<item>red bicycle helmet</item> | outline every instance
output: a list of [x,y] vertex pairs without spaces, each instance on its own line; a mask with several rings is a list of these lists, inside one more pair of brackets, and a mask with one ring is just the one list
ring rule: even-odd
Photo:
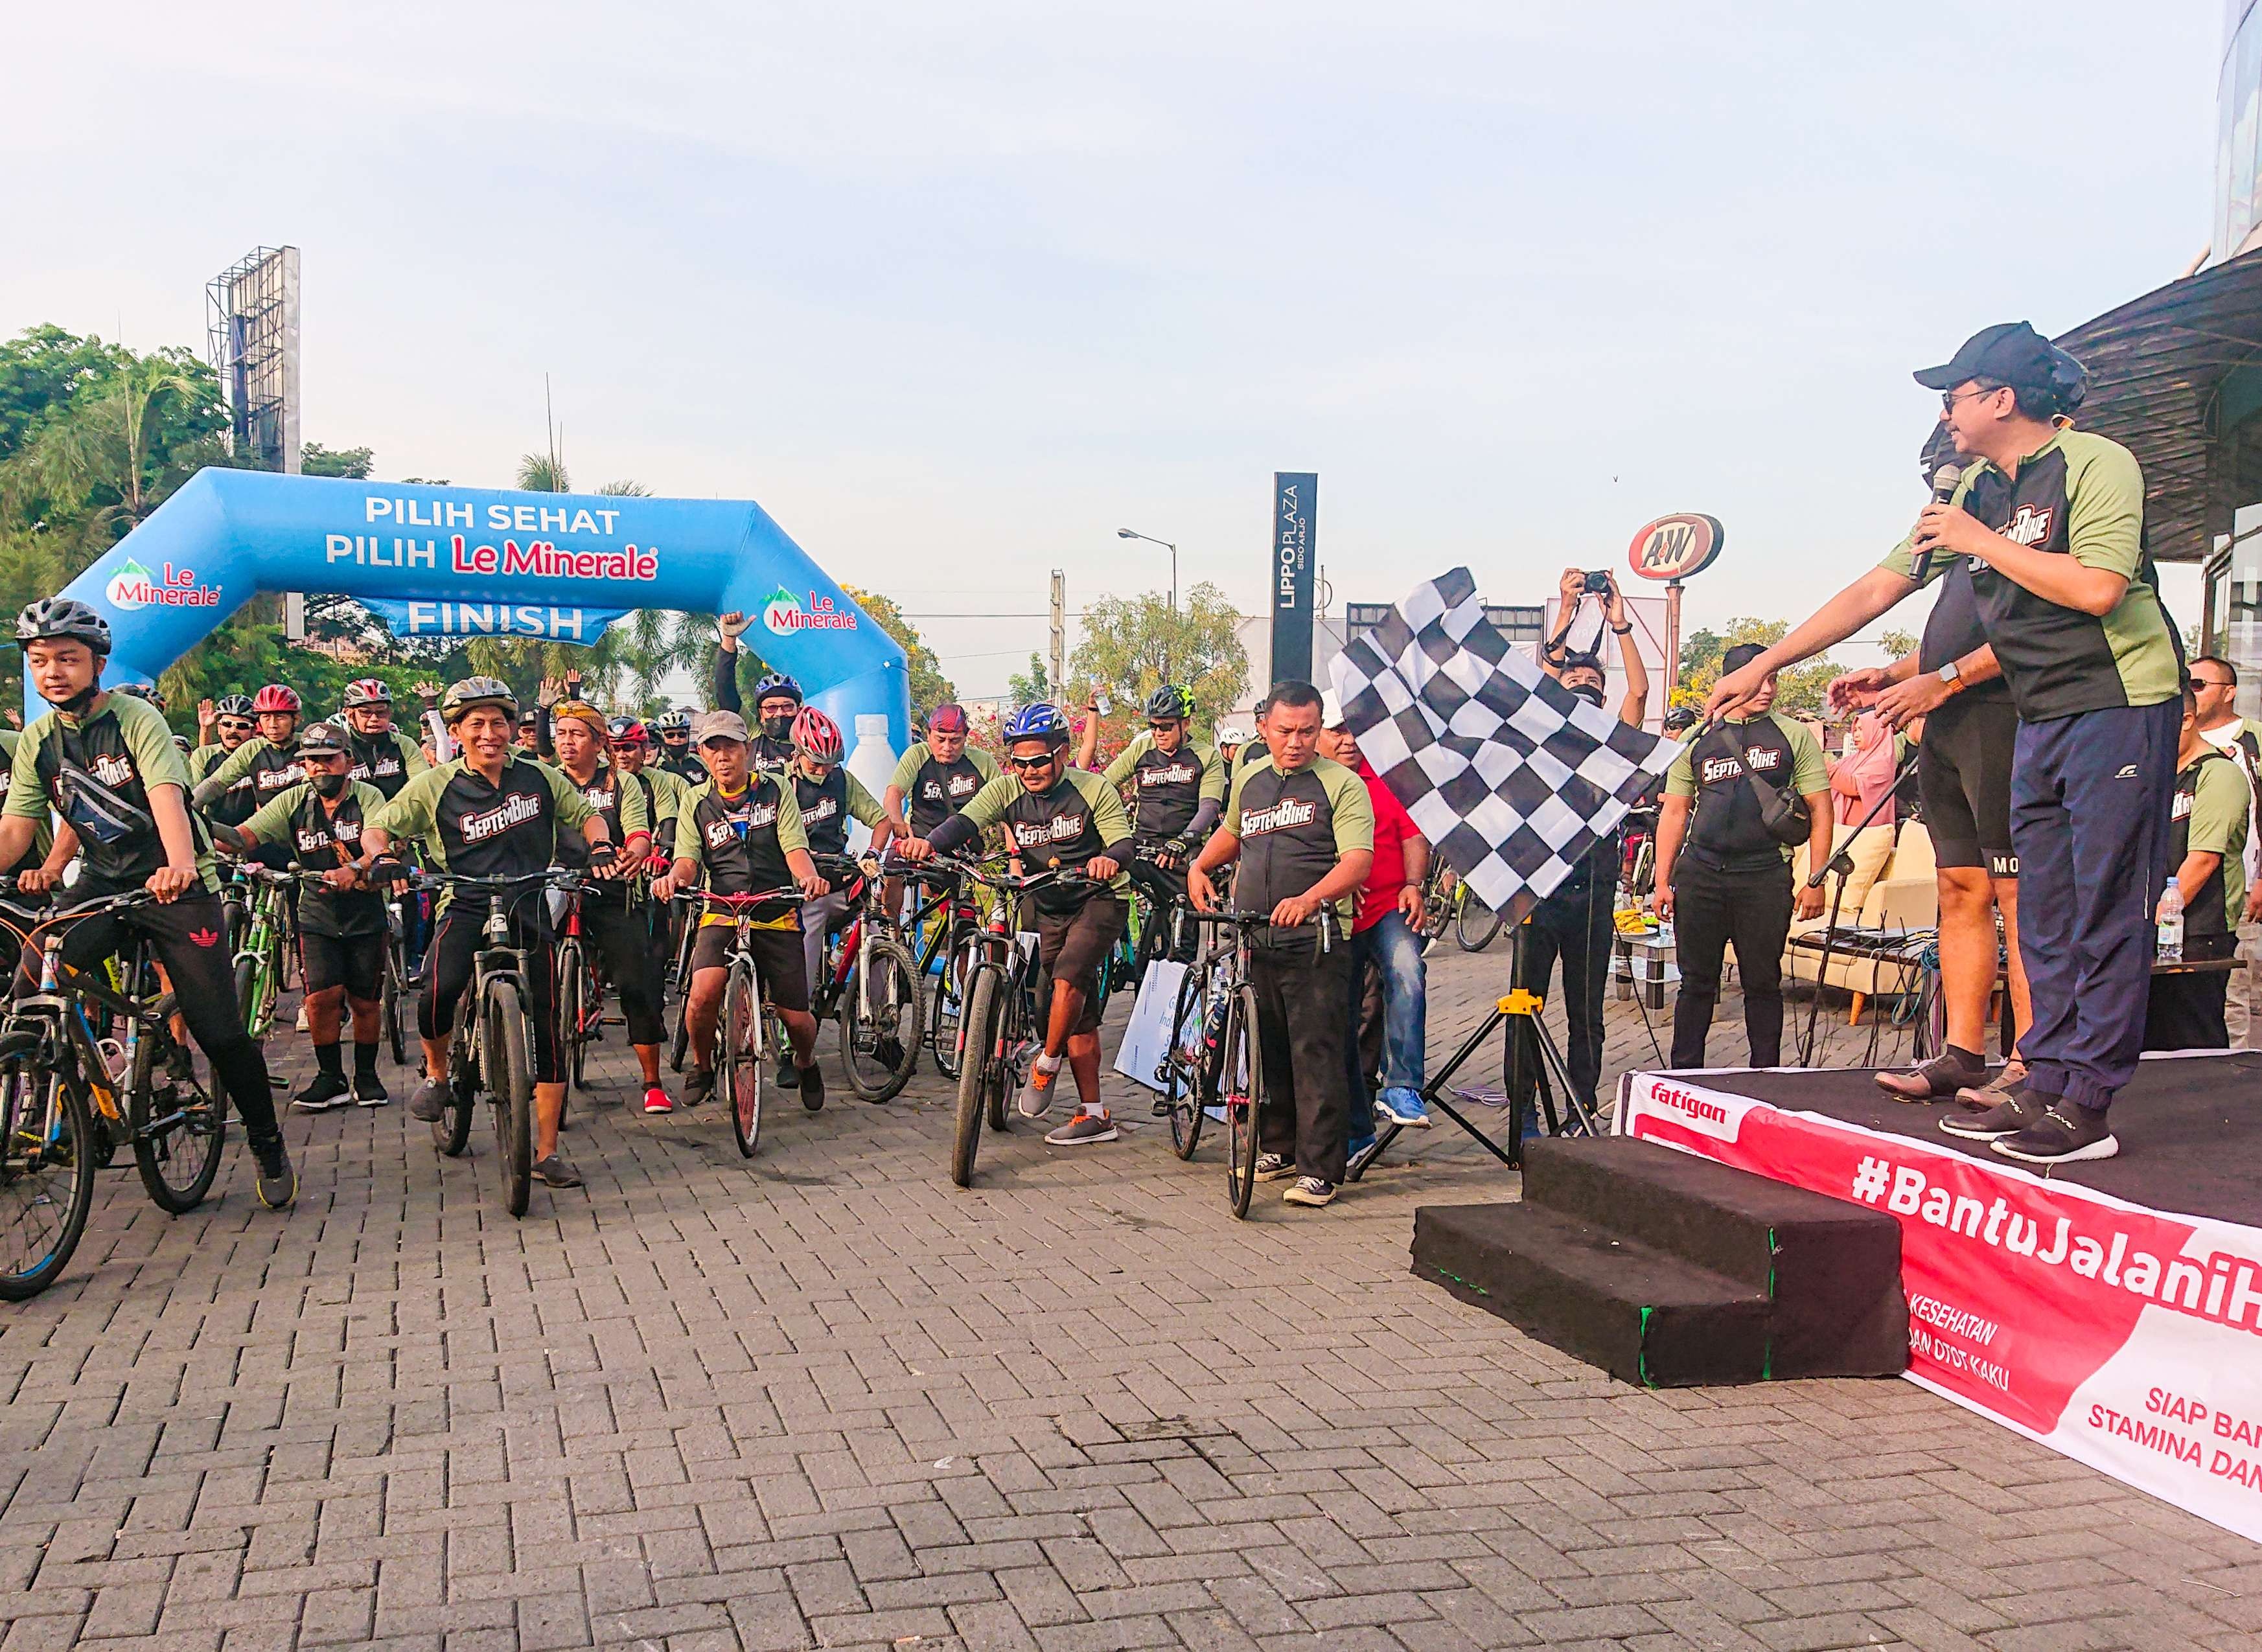
[[616,744],[646,745],[650,743],[650,735],[644,723],[630,716],[618,715],[610,720],[608,729],[609,742]]
[[791,732],[792,742],[797,751],[817,763],[834,765],[842,759],[843,740],[839,726],[829,715],[814,707],[806,707],[795,716]]
[[302,701],[298,693],[284,685],[270,684],[262,687],[253,699],[253,715],[276,713],[299,714],[302,708]]
[[342,707],[349,709],[375,705],[391,706],[393,700],[392,689],[382,679],[364,678],[349,683],[342,698]]

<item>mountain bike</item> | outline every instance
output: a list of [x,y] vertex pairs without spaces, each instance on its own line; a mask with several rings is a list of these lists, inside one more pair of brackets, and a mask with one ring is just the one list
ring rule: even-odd
[[[120,1138],[131,1145],[140,1174],[154,1203],[172,1215],[183,1214],[204,1201],[217,1176],[225,1135],[226,1103],[197,1074],[192,1052],[175,1028],[176,1000],[160,983],[147,938],[133,937],[122,977],[127,990],[60,960],[68,930],[82,921],[148,904],[155,897],[137,889],[45,914],[0,898],[0,926],[41,955],[38,990],[10,1004],[0,1024],[0,1299],[24,1300],[51,1285],[66,1267],[89,1219],[95,1175]],[[116,1029],[112,1039],[97,1042],[93,1023],[99,1016]]]
[[960,1188],[970,1186],[984,1115],[995,1132],[1007,1129],[1007,1095],[1026,1075],[1023,1067],[1034,1052],[1034,1030],[1041,1026],[1043,1007],[1036,937],[1019,931],[1017,919],[1021,898],[1046,887],[1094,887],[1080,870],[1069,867],[1022,875],[965,862],[955,862],[955,871],[997,894],[986,923],[971,937],[972,959],[965,987],[965,1012],[960,1030],[958,1081],[951,1179]]
[[586,1067],[588,1047],[601,1037],[606,983],[601,957],[587,945],[582,924],[581,892],[594,886],[586,885],[566,894],[556,952],[558,976],[555,1008],[562,1056],[560,1076],[566,1087],[560,1114],[561,1129],[574,1090],[586,1088]]
[[728,1097],[734,1138],[742,1157],[753,1158],[758,1147],[761,1120],[765,1061],[769,1052],[769,1024],[774,1016],[761,996],[761,979],[750,944],[755,911],[764,906],[800,905],[804,898],[797,885],[735,896],[702,890],[685,891],[676,898],[694,903],[695,920],[688,928],[697,929],[697,916],[717,908],[730,914],[732,927],[724,988],[714,1035],[713,1065],[717,1088]]
[[249,891],[243,939],[234,955],[234,979],[238,1008],[248,1034],[257,1042],[271,1030],[276,1001],[283,982],[289,923],[285,893],[300,880],[301,871],[294,862],[289,872],[277,871],[255,860],[245,860],[238,869]]
[[843,1067],[853,1092],[868,1102],[883,1103],[899,1094],[913,1073],[921,1040],[922,997],[916,960],[908,950],[875,920],[875,904],[882,887],[872,867],[850,858],[824,856],[816,858],[819,873],[848,894],[851,902],[839,931],[826,941],[821,983],[811,982],[811,1012],[820,1022],[831,1015],[837,1022]]
[[1480,952],[1496,937],[1502,926],[1502,917],[1474,895],[1466,880],[1457,880],[1452,893],[1452,914],[1457,943],[1463,952]]
[[[886,873],[912,880],[912,909],[901,925],[890,924],[893,937],[911,954],[915,980],[923,984],[922,1019],[926,1045],[943,1077],[958,1077],[959,1031],[964,1002],[964,985],[971,962],[972,938],[980,923],[980,911],[952,872],[933,861],[909,863],[889,859]],[[923,887],[935,892],[924,897],[918,893]]]
[[571,889],[582,885],[580,873],[550,868],[517,876],[484,877],[432,870],[414,874],[411,886],[488,897],[482,945],[474,955],[472,980],[462,998],[449,1053],[447,1093],[441,1118],[431,1125],[436,1145],[445,1157],[460,1157],[468,1144],[476,1102],[482,1094],[488,1098],[497,1147],[497,1174],[507,1207],[514,1217],[523,1217],[530,1203],[534,1131],[534,1025],[527,950],[513,942],[510,916],[514,906],[550,888]]

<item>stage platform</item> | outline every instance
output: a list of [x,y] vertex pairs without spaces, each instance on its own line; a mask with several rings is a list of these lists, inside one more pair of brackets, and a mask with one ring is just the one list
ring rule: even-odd
[[1895,1215],[1903,1228],[1903,1276],[1910,1304],[1910,1379],[2136,1487],[2262,1541],[2262,1052],[2148,1058],[2113,1111],[2121,1156],[2042,1175],[1936,1128],[1955,1103],[1912,1107],[1878,1092],[1869,1071],[1631,1073],[1621,1081],[1617,1130]]

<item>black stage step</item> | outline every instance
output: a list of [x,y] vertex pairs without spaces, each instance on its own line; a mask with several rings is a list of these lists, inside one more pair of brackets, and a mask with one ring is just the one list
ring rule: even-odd
[[1663,1385],[1809,1376],[1898,1375],[1906,1365],[1907,1312],[1899,1275],[1899,1227],[1891,1216],[1658,1146],[1623,1138],[1528,1140],[1523,1204],[1426,1208],[1416,1210],[1415,1269],[1542,1339],[1632,1381]]

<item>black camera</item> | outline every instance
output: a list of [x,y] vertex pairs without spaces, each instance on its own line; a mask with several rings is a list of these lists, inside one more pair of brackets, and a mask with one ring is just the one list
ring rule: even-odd
[[1583,590],[1586,593],[1604,596],[1609,595],[1612,588],[1610,574],[1606,571],[1592,571],[1585,572]]

